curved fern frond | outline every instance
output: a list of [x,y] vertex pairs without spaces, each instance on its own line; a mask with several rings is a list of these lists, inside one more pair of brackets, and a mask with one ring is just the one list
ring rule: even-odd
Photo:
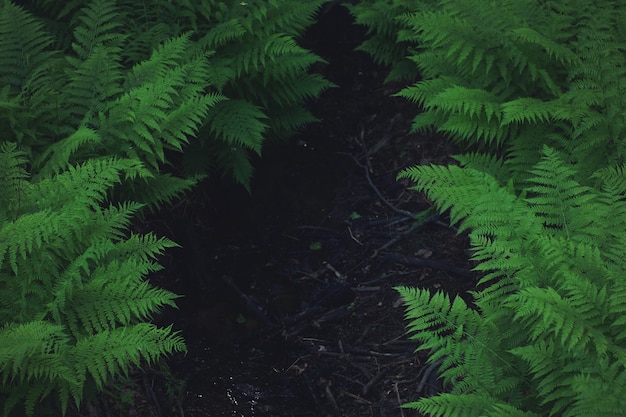
[[108,0],[89,0],[87,7],[83,8],[77,19],[80,22],[74,30],[74,35],[75,41],[72,46],[77,55],[80,60],[87,60],[95,50],[97,48],[105,46],[118,46],[119,42],[123,40],[119,29],[123,27],[123,20],[115,2]]
[[480,313],[469,308],[459,296],[450,301],[447,295],[440,292],[433,294],[426,290],[418,290],[399,287],[396,288],[405,300],[408,329],[412,338],[421,341],[420,349],[426,349],[430,351],[429,362],[440,361],[439,374],[445,384],[450,384],[452,391],[458,394],[480,391],[487,393],[517,392],[526,383],[525,376],[515,370],[516,364],[511,363],[514,359],[507,351],[507,344],[511,340],[495,342],[488,335],[493,332],[499,321],[495,316],[491,317],[491,321],[483,320]]
[[152,363],[157,357],[176,351],[186,351],[185,347],[180,336],[172,334],[171,328],[162,329],[147,323],[141,323],[133,326],[127,326],[102,332],[92,336],[81,339],[73,349],[69,350],[66,354],[73,362],[81,365],[75,370],[77,377],[85,379],[88,374],[100,389],[108,381],[110,376],[123,372],[126,368],[119,365],[128,363],[138,365],[142,359]]
[[511,176],[509,171],[505,166],[505,161],[500,157],[484,153],[470,153],[468,154],[456,155],[452,157],[457,160],[462,166],[484,172],[497,179],[500,184],[503,185],[507,184]]
[[90,128],[84,126],[79,128],[69,136],[56,142],[48,147],[42,154],[38,161],[35,162],[35,166],[40,167],[39,171],[39,175],[46,177],[51,176],[67,169],[74,162],[73,155],[87,144],[99,144],[102,140],[98,132]]
[[213,26],[200,40],[200,44],[205,46],[209,50],[226,44],[234,40],[242,38],[247,32],[243,25],[241,23],[239,19],[234,18],[227,21],[221,22]]
[[101,45],[97,45],[87,58],[83,61],[79,61],[73,76],[62,94],[62,98],[68,105],[68,111],[77,126],[81,124],[97,125],[100,114],[107,110],[108,102],[119,95],[122,91],[120,84],[122,77],[120,58],[121,49]]
[[266,115],[262,112],[261,108],[243,100],[229,100],[221,102],[211,109],[208,115],[208,119],[209,127],[212,133],[232,147],[243,147],[251,150],[258,154],[261,152],[261,145],[264,137],[263,132],[268,128],[264,122]]
[[53,38],[43,31],[43,24],[23,9],[6,0],[0,7],[0,78],[16,92],[20,92],[33,74],[50,60],[52,53],[49,49],[53,42]]
[[529,193],[527,200],[537,215],[541,217],[547,227],[562,229],[569,235],[569,229],[576,228],[578,232],[588,229],[594,218],[593,202],[595,198],[590,188],[579,184],[575,179],[576,171],[565,165],[557,152],[547,147],[544,150],[544,158],[530,172],[534,175],[529,181],[532,185],[526,188]]
[[26,153],[18,150],[16,144],[9,142],[4,142],[0,147],[0,190],[4,190],[0,195],[0,221],[9,220],[9,213],[14,213],[18,214],[23,210],[21,199],[23,190],[27,185],[28,173],[25,168],[27,162]]
[[487,394],[466,394],[460,395],[443,393],[434,397],[425,398],[415,403],[410,403],[406,404],[407,408],[415,409],[422,413],[432,416],[439,417],[540,417],[541,414],[521,410],[508,404],[499,401],[497,397],[493,397]]

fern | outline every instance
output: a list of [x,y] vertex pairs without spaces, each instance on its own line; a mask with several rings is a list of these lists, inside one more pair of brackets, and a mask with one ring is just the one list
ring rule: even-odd
[[542,159],[529,171],[529,179],[520,185],[521,191],[473,168],[425,166],[409,168],[399,175],[416,181],[415,189],[427,192],[440,211],[450,210],[451,221],[460,223],[460,229],[469,229],[477,270],[486,272],[481,281],[483,289],[472,292],[476,309],[471,309],[459,298],[452,300],[442,294],[431,295],[427,290],[399,289],[406,301],[409,330],[431,353],[431,361],[441,360],[440,372],[450,392],[406,405],[435,416],[530,415],[576,416],[589,412],[595,415],[624,415],[625,398],[621,395],[604,395],[600,392],[622,392],[626,370],[626,350],[623,345],[626,322],[623,318],[626,289],[622,276],[626,268],[623,258],[616,256],[625,241],[613,231],[626,227],[619,170],[611,169],[603,188],[580,185],[576,169],[566,164],[558,152],[546,147]]
[[17,150],[15,144],[11,143],[3,143],[0,149],[0,187],[3,191],[0,197],[0,221],[11,220],[15,220],[9,218],[11,212],[15,212],[19,213],[23,210],[22,203],[22,194],[24,189],[27,185],[28,174],[24,167],[27,160],[25,153]]
[[44,31],[41,23],[22,9],[9,2],[4,2],[0,8],[0,68],[0,77],[3,81],[3,101],[6,105],[0,106],[0,119],[4,132],[14,132],[16,140],[31,143],[41,131],[48,134],[48,130],[43,126],[52,119],[56,107],[36,108],[43,102],[49,102],[51,97],[56,93],[54,71],[59,61],[59,57],[51,48],[54,39]]
[[[251,161],[267,137],[288,138],[299,126],[316,120],[303,104],[309,100],[333,85],[322,77],[308,73],[311,66],[323,60],[298,44],[297,39],[313,21],[316,12],[324,0],[303,3],[296,0],[248,2],[228,7],[222,2],[207,0],[196,2],[185,1],[174,4],[157,0],[146,0],[138,8],[135,2],[102,0],[69,3],[65,9],[43,0],[35,3],[31,10],[41,15],[66,22],[73,32],[58,29],[56,42],[48,35],[50,44],[64,45],[65,60],[60,60],[52,71],[42,69],[40,74],[51,74],[34,85],[43,115],[52,122],[43,127],[22,115],[39,111],[28,107],[19,114],[20,124],[16,132],[40,140],[44,137],[70,137],[75,131],[84,127],[97,131],[104,140],[91,153],[109,153],[141,159],[151,165],[155,178],[169,148],[186,153],[185,161],[208,160],[209,165],[218,166],[248,188],[251,174]],[[230,144],[237,143],[248,156],[246,163],[229,155],[231,146],[187,145],[193,137]],[[246,106],[246,111],[233,113],[234,121],[220,120],[230,116],[212,106],[227,98]],[[226,155],[196,154],[197,149],[224,149]],[[44,152],[53,141],[36,144],[38,153]],[[23,105],[9,97],[8,106]],[[254,127],[248,131],[240,131],[238,127],[247,125]],[[195,161],[189,165],[203,166],[207,163]],[[188,168],[193,175],[206,174]],[[47,19],[49,29],[55,26]],[[76,152],[77,161],[83,156]]]
[[418,74],[415,64],[407,58],[408,52],[415,44],[411,36],[404,29],[403,24],[396,18],[406,13],[414,11],[424,6],[417,2],[398,0],[367,0],[352,4],[346,4],[346,6],[355,19],[355,23],[367,27],[368,38],[356,49],[365,52],[372,56],[376,63],[386,66],[390,66],[391,70],[386,81],[399,80],[405,80],[414,81]]
[[123,39],[119,32],[123,24],[120,14],[114,2],[109,0],[91,0],[90,7],[81,9],[82,12],[77,19],[80,23],[74,30],[74,36],[76,40],[72,46],[77,55],[80,60],[86,60],[91,56],[95,49],[101,46],[115,46],[119,41]]
[[183,2],[144,1],[139,8],[135,2],[103,0],[56,2],[37,0],[18,7],[7,1],[0,5],[0,76],[10,81],[0,88],[0,120],[5,142],[0,153],[0,180],[7,191],[0,198],[0,373],[3,379],[0,395],[4,415],[25,411],[28,416],[56,412],[55,403],[64,413],[71,403],[78,405],[87,393],[103,389],[114,378],[145,361],[153,361],[170,352],[185,350],[181,338],[169,329],[159,329],[148,323],[153,313],[174,303],[175,295],[148,285],[144,276],[159,269],[154,258],[174,243],[151,235],[139,236],[127,233],[131,218],[146,206],[156,210],[195,184],[207,172],[194,172],[186,179],[162,172],[172,152],[186,152],[185,159],[192,159],[200,148],[211,165],[248,187],[253,170],[251,158],[260,155],[266,137],[286,135],[314,118],[303,105],[332,84],[307,70],[321,59],[297,44],[322,2],[269,1],[231,7],[217,1]]
[[147,322],[153,313],[168,305],[173,306],[175,295],[152,286],[144,279],[147,274],[160,268],[153,260],[166,248],[173,246],[173,242],[150,235],[127,235],[126,229],[141,204],[130,203],[114,206],[104,204],[111,189],[126,176],[134,176],[138,171],[137,161],[108,158],[88,161],[76,166],[58,167],[56,173],[27,181],[23,166],[27,161],[12,145],[4,145],[2,156],[8,163],[2,166],[1,178],[7,178],[7,198],[0,226],[0,372],[2,379],[0,390],[4,416],[21,403],[27,415],[42,414],[55,398],[64,413],[71,402],[79,405],[86,391],[103,388],[113,377],[144,361],[154,361],[166,354],[185,349],[182,339],[169,328],[161,329]]
[[[613,164],[623,163],[623,117],[624,55],[620,48],[625,39],[620,27],[625,11],[617,2],[538,2],[533,0],[500,2],[495,8],[491,1],[425,1],[409,3],[370,1],[353,8],[358,21],[368,26],[373,37],[366,44],[393,40],[406,59],[414,62],[422,79],[397,94],[418,104],[424,111],[414,118],[413,129],[419,132],[433,128],[458,143],[463,151],[506,155],[511,177],[521,178],[540,159],[543,144],[560,150],[566,159],[574,163],[584,162],[585,169],[579,169],[579,179],[587,178],[609,161]],[[369,49],[374,56],[386,56],[394,71],[404,71],[406,66],[383,52]],[[370,13],[378,7],[390,6],[390,13]]]
[[43,25],[22,9],[6,1],[0,14],[0,48],[2,55],[0,62],[0,76],[7,85],[11,86],[14,91],[21,91],[26,84],[51,57],[50,47],[53,39],[43,31]]

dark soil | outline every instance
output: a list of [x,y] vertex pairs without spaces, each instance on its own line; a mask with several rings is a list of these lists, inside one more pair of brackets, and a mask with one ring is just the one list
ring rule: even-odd
[[354,25],[343,7],[336,7],[324,15],[302,41],[330,63],[315,69],[338,85],[310,105],[320,122],[306,127],[292,142],[268,144],[257,167],[251,194],[234,185],[211,180],[201,184],[178,205],[150,220],[146,227],[183,245],[181,249],[169,251],[163,262],[165,269],[152,282],[182,295],[178,310],[167,310],[157,321],[164,326],[172,323],[185,337],[190,352],[168,358],[166,367],[154,367],[138,372],[119,384],[125,395],[123,403],[116,395],[102,397],[100,403],[108,407],[105,415],[286,417],[323,416],[417,416],[416,412],[398,406],[442,390],[433,368],[426,364],[427,355],[406,335],[403,306],[394,286],[413,286],[463,294],[475,284],[467,254],[467,238],[448,227],[447,219],[432,217],[421,223],[410,216],[431,208],[422,194],[407,190],[408,183],[395,181],[399,171],[414,164],[449,163],[455,148],[439,137],[407,134],[416,107],[393,95],[401,86],[383,85],[388,69],[377,67],[367,55],[353,50],[365,37],[364,29]]

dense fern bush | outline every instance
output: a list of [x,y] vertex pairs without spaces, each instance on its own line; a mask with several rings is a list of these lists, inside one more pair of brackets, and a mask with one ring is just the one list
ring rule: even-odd
[[[411,67],[397,57],[403,50],[421,79],[398,94],[418,103],[424,110],[413,120],[415,132],[433,128],[455,141],[466,153],[457,156],[460,166],[418,166],[407,169],[399,175],[416,183],[414,189],[425,192],[463,230],[469,230],[476,268],[483,276],[470,305],[460,297],[452,299],[444,293],[403,287],[398,289],[406,301],[410,332],[431,352],[430,360],[438,365],[447,392],[406,405],[430,416],[626,416],[626,340],[624,262],[626,215],[623,196],[626,191],[624,152],[624,20],[626,7],[616,1],[501,1],[439,0],[404,3],[398,0],[371,0],[351,8],[358,21],[369,26],[372,38],[361,47],[386,63],[396,66],[396,73],[411,74]],[[390,4],[390,14],[366,13]],[[396,47],[389,46],[395,30]]]
[[193,179],[176,178],[161,172],[167,149],[181,150],[200,126],[210,108],[225,98],[217,92],[209,90],[210,68],[206,53],[189,53],[192,43],[187,35],[172,38],[156,46],[149,57],[129,68],[124,67],[124,20],[113,2],[97,0],[79,11],[71,51],[53,50],[54,39],[44,31],[42,23],[24,10],[6,1],[0,10],[0,55],[4,57],[0,64],[0,78],[8,80],[1,93],[0,121],[6,140],[13,140],[32,157],[33,175],[48,175],[87,158],[115,155],[127,158],[137,158],[146,164],[153,175],[137,181],[127,181],[124,188],[141,202],[154,206],[169,200],[194,183]]
[[163,172],[172,150],[187,153],[194,174],[204,175],[207,159],[247,187],[252,171],[248,152],[260,154],[265,137],[285,135],[313,118],[303,106],[331,84],[307,71],[319,58],[297,45],[297,38],[311,22],[322,1],[310,1],[193,2],[101,0],[60,2],[47,0],[22,1],[21,6],[2,0],[0,6],[0,130],[3,136],[0,152],[0,363],[0,409],[4,415],[45,415],[60,407],[63,412],[139,363],[156,361],[164,354],[184,350],[183,340],[169,329],[150,325],[150,314],[174,302],[174,294],[149,286],[144,276],[160,268],[153,260],[173,242],[150,235],[138,236],[127,231],[132,216],[147,205],[156,209],[193,185],[199,177],[180,178]]
[[408,59],[410,50],[415,46],[411,39],[400,40],[400,33],[406,29],[399,17],[407,13],[418,11],[421,7],[420,2],[409,0],[362,0],[354,4],[346,3],[346,6],[354,18],[356,24],[366,26],[367,30],[366,39],[355,49],[368,53],[378,64],[390,67],[391,71],[388,75],[387,81],[407,80],[411,82],[415,81],[419,74],[415,63]]
[[295,0],[275,0],[239,2],[229,6],[222,2],[206,1],[190,3],[185,13],[191,17],[193,28],[200,36],[198,43],[204,48],[215,52],[213,62],[215,72],[221,77],[220,92],[233,99],[220,103],[210,114],[209,130],[201,132],[209,137],[213,135],[224,140],[197,142],[203,147],[217,154],[217,166],[233,165],[235,178],[246,185],[253,169],[246,155],[248,149],[260,155],[263,139],[268,138],[286,138],[302,125],[316,120],[305,107],[306,101],[316,97],[333,84],[316,74],[311,74],[308,70],[314,64],[324,60],[298,45],[298,39],[307,27],[313,23],[316,11],[326,0],[303,1]]
[[415,189],[427,192],[441,212],[449,209],[451,218],[463,230],[469,229],[474,258],[484,275],[477,291],[473,292],[475,306],[470,307],[460,296],[452,299],[443,293],[402,287],[398,289],[406,300],[409,331],[431,352],[430,361],[440,361],[440,374],[448,388],[447,392],[407,405],[431,416],[626,416],[626,290],[624,249],[626,245],[626,205],[623,198],[626,187],[625,169],[607,169],[597,176],[601,188],[588,187],[576,181],[577,173],[560,153],[544,146],[541,159],[530,171],[530,178],[521,195],[489,174],[472,168],[429,166],[412,167],[400,174],[416,182]]
[[140,207],[138,203],[106,204],[106,195],[115,184],[126,178],[150,174],[137,160],[113,158],[91,159],[83,163],[59,169],[57,173],[36,180],[30,178],[26,168],[32,162],[15,145],[5,142],[0,153],[0,180],[3,191],[0,200],[0,401],[2,415],[49,415],[59,407],[63,413],[71,402],[78,405],[85,396],[103,388],[116,375],[127,372],[144,361],[153,362],[165,354],[185,349],[182,339],[169,328],[159,328],[147,321],[152,313],[167,305],[174,305],[174,294],[153,287],[144,279],[147,274],[160,268],[153,260],[173,242],[153,236],[129,234],[126,230],[133,215]]
[[[618,165],[624,158],[624,115],[624,54],[622,46],[626,40],[622,28],[626,9],[620,1],[569,1],[507,0],[495,3],[487,0],[439,0],[412,2],[412,9],[400,15],[397,0],[394,13],[373,15],[356,15],[374,31],[373,39],[390,39],[389,27],[395,29],[396,43],[405,47],[408,59],[414,62],[422,79],[398,94],[420,104],[424,111],[415,118],[413,130],[422,131],[433,127],[451,138],[465,149],[505,158],[509,176],[523,177],[540,158],[543,144],[561,149],[569,163],[584,163],[584,169],[579,170],[581,177],[588,177],[607,162]],[[394,55],[372,48],[367,50],[384,57]],[[472,162],[478,167],[486,160],[480,156]],[[379,5],[389,2],[374,2]]]
[[[309,67],[322,59],[298,45],[297,40],[314,20],[316,11],[326,0],[307,1],[291,0],[264,0],[244,2],[147,0],[140,2],[125,0],[72,1],[62,6],[57,1],[39,0],[30,9],[41,17],[45,27],[57,27],[52,21],[65,20],[73,30],[73,40],[64,30],[58,29],[53,43],[74,49],[81,61],[88,60],[80,70],[86,75],[94,77],[93,69],[106,61],[106,71],[99,74],[106,98],[111,99],[146,82],[169,80],[176,85],[160,84],[160,89],[169,89],[162,102],[155,102],[144,109],[150,111],[155,107],[162,111],[184,104],[175,117],[187,116],[198,126],[187,123],[184,134],[197,136],[199,140],[184,145],[187,172],[198,174],[212,168],[230,174],[241,184],[248,186],[252,171],[250,153],[260,155],[264,139],[271,137],[287,137],[303,124],[316,120],[305,108],[306,101],[317,96],[332,84],[318,75],[309,73]],[[141,65],[159,45],[181,37],[189,39],[183,48],[153,64]],[[127,82],[121,69],[131,66],[143,72],[135,81]],[[179,72],[170,77],[154,65],[168,65]],[[205,102],[196,102],[201,91]],[[166,91],[150,89],[157,96]],[[177,148],[183,138],[177,138],[177,144],[168,144]],[[152,78],[144,78],[147,72],[152,72]],[[162,121],[157,118],[153,122],[153,126]],[[137,90],[139,97],[146,91]],[[199,127],[198,133],[191,127]]]

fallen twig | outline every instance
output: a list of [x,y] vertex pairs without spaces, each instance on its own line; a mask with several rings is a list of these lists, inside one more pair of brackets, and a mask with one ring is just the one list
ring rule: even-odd
[[381,253],[378,258],[410,266],[425,267],[446,271],[465,278],[472,278],[473,275],[471,271],[455,266],[445,261],[441,261],[429,259],[424,259],[392,253]]
[[329,380],[325,382],[325,390],[326,396],[329,401],[334,412],[337,417],[341,417],[341,412],[334,397],[331,390],[330,391],[331,381]]
[[[393,211],[404,216],[415,218],[417,214],[404,210],[398,208],[388,201],[382,194],[378,188],[373,182],[370,175],[370,169],[368,166],[361,163],[352,155],[348,153],[343,152],[339,152],[340,155],[345,155],[349,157],[360,167],[364,170],[365,175],[366,179],[370,186],[384,204]],[[367,155],[366,158],[367,161]]]
[[262,308],[248,296],[234,283],[230,277],[222,275],[221,280],[230,288],[236,293],[246,306],[248,310],[256,316],[266,325],[270,327],[274,327],[274,323],[266,316]]
[[367,405],[372,405],[373,403],[359,396],[344,390],[345,391],[342,391],[343,394],[352,398],[358,402]]
[[384,378],[387,373],[388,368],[384,368],[365,385],[362,390],[362,395],[367,395],[370,389],[372,388],[377,384]]

